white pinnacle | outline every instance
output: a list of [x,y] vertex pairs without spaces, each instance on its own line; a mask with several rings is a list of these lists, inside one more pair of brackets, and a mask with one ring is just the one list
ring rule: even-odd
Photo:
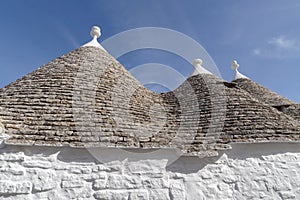
[[193,76],[200,74],[212,74],[212,73],[205,69],[202,65],[203,61],[200,59],[196,59],[194,60],[193,60],[192,64],[195,68],[193,72],[190,76],[190,77]]
[[96,39],[100,37],[101,35],[101,29],[97,26],[93,26],[90,32],[91,37],[94,38],[96,37]]
[[239,65],[236,60],[233,60],[232,63],[232,67],[231,65],[232,69],[237,70],[239,67]]
[[239,65],[235,59],[234,61],[233,59],[231,68],[234,70],[235,70],[235,74],[233,80],[242,79],[242,78],[246,79],[250,79],[248,77],[242,74],[238,71]]
[[83,45],[83,47],[88,46],[98,47],[99,48],[105,51],[106,51],[101,45],[98,41],[97,39],[101,36],[101,29],[97,26],[93,26],[91,29],[90,34],[93,39],[89,42]]

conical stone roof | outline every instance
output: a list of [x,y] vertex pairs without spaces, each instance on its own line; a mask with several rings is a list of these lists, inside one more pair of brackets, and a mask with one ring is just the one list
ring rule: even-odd
[[[270,106],[263,104],[246,92],[235,85],[227,82],[213,75],[207,74],[200,74],[191,77],[177,89],[171,93],[163,94],[167,96],[175,93],[177,97],[183,94],[191,97],[183,98],[187,101],[186,105],[194,105],[191,110],[195,111],[195,104],[192,96],[182,91],[193,91],[196,96],[199,113],[195,113],[189,116],[191,122],[196,118],[195,114],[199,114],[199,119],[193,123],[198,123],[198,127],[194,126],[197,130],[193,135],[187,133],[191,132],[191,128],[186,127],[186,130],[179,134],[181,141],[187,141],[187,144],[193,143],[186,149],[192,152],[202,151],[205,149],[224,149],[228,148],[228,143],[237,142],[259,142],[282,141],[299,141],[300,129],[299,122],[288,116],[282,113]],[[192,90],[186,89],[190,87],[193,88]],[[172,100],[167,101],[172,103]]]
[[269,106],[260,102],[242,89],[211,74],[198,74],[189,78],[179,87],[174,91],[162,94],[153,93],[144,87],[117,61],[104,50],[94,46],[83,46],[44,65],[33,72],[5,87],[0,90],[0,121],[9,137],[6,141],[7,144],[45,145],[54,146],[96,147],[149,148],[176,147],[189,154],[198,154],[202,152],[229,148],[228,142],[283,141],[299,141],[299,122]]
[[[128,138],[133,138],[132,131],[125,131],[127,130],[146,131],[138,129],[134,125],[134,123],[149,120],[139,107],[143,104],[146,107],[153,103],[160,103],[159,95],[147,90],[135,79],[113,58],[109,54],[98,48],[89,46],[80,48],[54,60],[22,78],[7,86],[1,89],[0,93],[1,117],[1,121],[5,126],[6,132],[12,136],[6,143],[25,143],[39,145],[66,145],[82,146],[89,143],[104,143],[108,142],[115,145],[123,142],[124,138],[128,136],[124,144],[134,146],[134,141]],[[130,120],[122,119],[131,116]],[[148,124],[150,129],[154,126]]]

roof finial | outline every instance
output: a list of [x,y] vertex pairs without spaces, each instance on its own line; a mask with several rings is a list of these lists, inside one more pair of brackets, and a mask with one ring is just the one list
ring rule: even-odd
[[243,79],[249,79],[248,77],[242,74],[238,71],[239,65],[237,61],[235,60],[233,60],[232,63],[231,67],[234,71],[235,69],[235,75],[233,80],[245,78]]
[[91,29],[90,34],[92,37],[93,38],[97,37],[96,38],[96,39],[100,37],[101,35],[101,31],[100,27],[96,26],[93,26]]
[[203,62],[202,59],[197,58],[199,59],[194,59],[192,63],[192,64],[195,68],[193,72],[190,76],[190,77],[195,75],[202,74],[212,74],[212,73],[205,69],[202,65]]
[[239,67],[239,65],[236,60],[233,60],[232,63],[232,67],[231,65],[232,69],[237,70]]
[[202,60],[202,59],[197,58],[199,59],[194,59],[192,63],[193,66],[196,67],[198,65],[202,66],[203,61]]
[[93,39],[91,39],[93,40],[83,45],[84,46],[91,46],[100,48],[105,51],[106,51],[100,44],[97,39],[101,36],[101,31],[100,27],[96,26],[93,26],[91,29],[90,34]]

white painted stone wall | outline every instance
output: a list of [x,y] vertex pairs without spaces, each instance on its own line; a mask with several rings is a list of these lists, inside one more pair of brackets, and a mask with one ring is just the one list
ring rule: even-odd
[[[149,158],[133,160],[119,158],[105,163],[99,163],[85,150],[66,148],[59,148],[15,147],[11,146],[0,149],[0,199],[58,199],[121,199],[140,200],[197,199],[239,199],[300,199],[300,149],[299,144],[277,144],[241,144],[233,145],[233,150],[225,153],[221,157],[201,159],[193,157],[182,157],[174,163],[168,163],[168,158],[172,157],[166,153],[159,158]],[[104,154],[109,157],[109,150]],[[111,152],[111,157],[117,156]]]

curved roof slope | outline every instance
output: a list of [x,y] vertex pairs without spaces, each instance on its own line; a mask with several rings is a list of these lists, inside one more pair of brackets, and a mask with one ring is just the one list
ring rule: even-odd
[[[151,114],[147,113],[147,109],[154,104],[161,105],[163,100],[159,95],[149,91],[145,88],[124,69],[124,67],[108,54],[99,48],[93,47],[82,47],[54,60],[31,73],[7,86],[0,90],[0,120],[5,126],[7,134],[12,135],[5,143],[12,144],[59,145],[84,146],[84,145],[123,146],[140,146],[135,135],[145,134],[145,132],[155,132],[158,125],[149,117],[159,116],[160,106],[153,107]],[[145,126],[137,126],[143,124]]]
[[237,87],[234,87],[226,89],[228,97],[227,110],[225,123],[224,128],[225,133],[222,137],[224,141],[227,140],[231,142],[249,142],[272,141],[299,141],[300,137],[300,123],[293,118],[289,116],[266,104],[261,103],[246,92]]
[[[181,141],[186,141],[187,146],[186,149],[190,152],[214,149],[223,149],[228,147],[226,144],[233,142],[290,141],[298,141],[300,134],[300,124],[292,118],[265,104],[263,104],[253,97],[233,84],[225,82],[213,75],[206,74],[191,77],[181,86],[173,92],[179,97],[182,93],[189,98],[183,98],[189,102],[184,103],[194,110],[194,115],[184,117],[185,119],[192,118],[188,121],[192,122],[199,117],[194,123],[198,123],[197,131],[191,133],[191,128],[185,127],[179,135]],[[193,91],[196,96],[199,109],[199,113],[195,113],[196,104],[193,98]],[[190,86],[194,90],[189,90]],[[170,93],[165,94],[170,97]],[[190,91],[191,94],[185,91]],[[189,145],[190,142],[194,145]],[[167,101],[172,102],[172,100]]]
[[249,79],[241,78],[242,79],[237,79],[232,81],[232,82],[237,84],[238,86],[239,87],[246,91],[255,98],[262,102],[272,106],[278,106],[295,104],[296,103],[284,97],[280,96],[280,95]]
[[57,146],[65,145],[76,146],[135,147],[157,148],[162,147],[176,147],[187,153],[196,153],[227,148],[229,142],[272,140],[299,140],[299,122],[254,99],[246,92],[212,75],[206,74],[201,74],[188,78],[182,85],[172,92],[161,94],[153,93],[145,88],[125,70],[125,68],[106,52],[96,47],[87,46],[75,50],[52,61],[0,90],[0,122],[5,126],[6,132],[10,137],[5,143],[12,144],[46,145]]
[[240,78],[242,79],[237,79],[231,82],[238,84],[237,85],[237,86],[246,91],[252,96],[257,99],[261,102],[269,105],[276,108],[280,111],[291,116],[296,119],[299,120],[300,116],[300,113],[299,104],[288,99],[274,92],[255,82],[249,79],[248,79]]

